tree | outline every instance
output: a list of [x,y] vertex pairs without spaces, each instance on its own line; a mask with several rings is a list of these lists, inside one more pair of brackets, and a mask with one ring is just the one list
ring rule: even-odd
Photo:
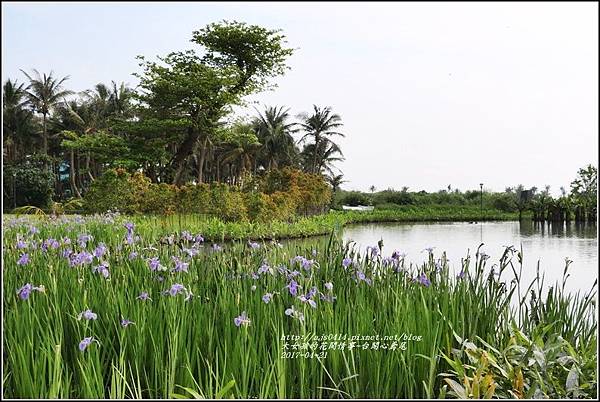
[[16,81],[7,80],[3,86],[3,137],[5,157],[10,161],[16,160],[19,156],[19,150],[30,149],[34,149],[33,145],[34,141],[31,134],[35,132],[36,128],[34,125],[33,113],[25,107],[27,104],[26,93],[23,82],[20,84]]
[[370,192],[373,193],[376,191],[376,187],[373,185],[372,184],[369,188]]
[[298,157],[298,151],[292,134],[296,132],[296,123],[289,122],[289,109],[284,109],[284,107],[266,107],[264,113],[258,112],[258,116],[253,120],[253,125],[258,138],[262,145],[260,156],[266,170],[293,165]]
[[310,156],[311,162],[307,170],[312,173],[320,173],[319,166],[323,164],[319,159],[324,157],[325,150],[336,153],[341,153],[339,146],[332,141],[330,137],[337,136],[345,137],[345,135],[335,130],[344,125],[341,122],[341,117],[337,114],[333,113],[330,107],[321,108],[313,104],[313,111],[312,115],[304,114],[299,115],[302,121],[300,125],[305,132],[300,141],[303,142],[312,139],[312,147],[304,147],[305,153],[312,152]]
[[30,103],[34,110],[42,115],[43,154],[48,156],[48,144],[47,121],[48,116],[53,108],[67,96],[74,92],[62,88],[63,83],[70,77],[67,76],[60,79],[53,77],[52,72],[48,75],[44,74],[42,75],[35,69],[33,69],[34,77],[31,76],[22,70],[23,74],[28,78],[30,82],[26,90]]
[[[316,159],[316,164],[312,173],[319,174],[324,174],[327,172],[333,175],[333,163],[344,160],[342,152],[338,145],[330,141],[322,140],[318,144],[312,143],[305,145],[301,154],[304,166],[307,167],[314,166],[312,165]],[[306,170],[310,173],[313,168],[310,168]]]
[[177,141],[175,153],[170,163],[174,172],[172,182],[176,184],[182,184],[187,160],[194,151],[198,151],[199,177],[201,181],[210,140],[214,135],[220,120],[230,112],[230,106],[243,103],[243,97],[269,88],[269,80],[284,73],[287,68],[285,61],[293,50],[284,47],[285,37],[278,31],[238,22],[224,22],[211,24],[200,30],[193,32],[192,42],[202,46],[205,54],[201,57],[193,50],[171,53],[165,57],[158,59],[163,63],[149,62],[140,57],[144,70],[140,77],[142,93],[139,99],[144,107],[144,116],[162,120],[169,119],[184,122],[186,127],[185,132]]
[[537,190],[535,187],[529,190],[525,190],[523,185],[520,184],[514,188],[509,187],[505,189],[505,192],[510,195],[513,205],[518,210],[519,214],[519,220],[523,219],[521,214],[531,206],[531,201],[534,195]]
[[223,144],[223,152],[217,164],[230,164],[230,176],[232,179],[232,184],[237,184],[241,181],[239,179],[247,172],[251,170],[255,156],[261,145],[253,131],[251,125],[240,123],[235,123],[232,128],[225,129],[220,139]]
[[588,220],[592,221],[596,219],[597,203],[597,168],[590,164],[585,167],[579,169],[577,176],[571,184],[571,195],[577,205],[581,208],[577,218],[579,220],[583,220],[581,209],[587,214]]
[[340,189],[342,184],[346,182],[343,178],[343,174],[339,174],[337,175],[333,175],[327,176],[327,180],[330,185],[331,185],[332,189],[332,196],[331,203],[333,204],[337,193]]

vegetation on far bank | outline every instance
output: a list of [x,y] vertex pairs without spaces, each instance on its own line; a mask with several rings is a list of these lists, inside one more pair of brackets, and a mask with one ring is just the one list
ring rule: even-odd
[[[206,240],[214,242],[229,240],[240,240],[244,239],[257,240],[298,238],[321,235],[326,235],[339,230],[349,224],[385,222],[439,222],[462,221],[468,222],[491,221],[508,221],[518,219],[518,214],[503,212],[492,209],[483,209],[483,215],[478,207],[468,206],[462,207],[440,206],[432,206],[425,208],[410,206],[405,206],[386,210],[377,209],[370,211],[332,211],[322,214],[304,217],[296,217],[290,220],[272,220],[267,222],[237,221],[227,221],[207,215],[197,214],[151,215],[134,215],[126,217],[136,223],[140,232],[152,238],[174,231],[180,231],[187,230],[202,233]],[[17,218],[20,215],[5,215],[5,223]],[[52,215],[41,214],[42,220],[53,220]]]

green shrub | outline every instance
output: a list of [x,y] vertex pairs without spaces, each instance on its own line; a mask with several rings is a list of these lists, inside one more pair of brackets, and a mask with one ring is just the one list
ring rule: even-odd
[[51,171],[44,167],[45,158],[35,156],[27,159],[19,165],[5,165],[3,172],[3,195],[5,207],[12,207],[15,202],[15,194],[13,185],[16,185],[16,205],[21,206],[25,205],[34,206],[41,208],[49,208],[54,192],[54,177]]
[[140,212],[136,210],[136,193],[144,192],[140,187],[133,188],[130,181],[131,175],[123,169],[110,169],[94,181],[84,196],[84,211],[91,213],[99,213],[107,211],[118,211],[124,213],[131,213]]

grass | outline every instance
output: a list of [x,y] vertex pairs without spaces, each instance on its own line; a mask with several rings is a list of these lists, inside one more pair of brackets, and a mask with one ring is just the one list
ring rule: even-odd
[[[157,226],[158,218],[138,218],[130,245],[122,216],[34,221],[39,233],[32,233],[26,220],[5,224],[3,278],[5,370],[3,380],[5,398],[217,398],[234,397],[253,398],[428,398],[451,395],[444,377],[456,364],[448,356],[476,339],[494,347],[510,343],[516,331],[532,336],[548,326],[581,357],[579,384],[589,385],[581,391],[595,395],[597,378],[588,369],[596,360],[595,284],[587,295],[565,294],[560,283],[542,297],[542,276],[530,284],[520,283],[521,253],[511,248],[495,264],[500,276],[490,274],[486,258],[478,253],[463,259],[464,278],[451,275],[444,255],[430,254],[428,262],[417,266],[401,257],[384,258],[378,253],[359,254],[352,244],[342,245],[333,234],[312,247],[291,243],[285,246],[263,241],[257,249],[246,242],[233,242],[214,252],[209,245],[196,245],[180,232],[167,239]],[[326,356],[285,358],[284,334],[305,337],[326,334],[353,336],[421,336],[421,341],[408,341],[394,350],[373,349],[358,340],[354,349],[328,350]],[[88,263],[71,267],[64,250],[93,252],[100,243],[106,244],[107,254]],[[527,371],[526,386],[550,396],[562,396],[559,389],[546,387],[539,372]],[[45,287],[45,292],[34,291],[23,301],[14,293],[26,283]],[[192,292],[172,296],[162,293],[178,282]],[[315,286],[319,292],[313,298],[316,309],[298,298]],[[175,265],[173,256],[189,263],[188,272],[169,272]],[[108,280],[93,270],[102,261],[108,262],[110,273]],[[78,320],[77,315],[88,308],[98,315],[98,320]],[[157,256],[166,271],[151,271],[147,260]],[[234,318],[246,311],[251,325],[235,326]],[[49,238],[58,239],[58,248],[42,249],[40,243]],[[77,345],[87,336],[96,340],[82,353]],[[296,296],[291,295],[288,286],[293,278],[300,287]],[[84,247],[78,243],[79,234],[94,236]],[[24,252],[30,257],[27,265],[16,264]],[[123,317],[136,323],[125,328],[120,325]],[[142,291],[148,292],[151,300],[136,299]],[[292,307],[305,318],[284,313]],[[274,295],[268,304],[261,299],[267,292]],[[430,282],[429,287],[416,280],[424,275]],[[17,237],[28,246],[17,250]],[[344,269],[344,258],[354,261]],[[190,258],[186,250],[199,250]],[[389,257],[391,250],[380,251]]]
[[[517,220],[519,215],[512,213],[508,213],[493,209],[484,209],[482,214],[479,208],[468,206],[463,207],[451,206],[435,206],[425,207],[399,206],[393,209],[384,209],[365,212],[349,211],[334,211],[324,214],[307,217],[300,217],[290,222],[276,221],[266,223],[250,222],[225,222],[217,218],[198,215],[180,215],[164,216],[160,215],[144,216],[131,216],[131,220],[136,223],[139,233],[146,237],[155,237],[165,235],[171,232],[185,230],[202,233],[206,241],[221,242],[232,240],[264,240],[298,238],[322,235],[326,235],[346,225],[358,223],[393,222],[429,222],[452,221],[480,221]],[[45,219],[46,215],[35,215],[37,219]]]

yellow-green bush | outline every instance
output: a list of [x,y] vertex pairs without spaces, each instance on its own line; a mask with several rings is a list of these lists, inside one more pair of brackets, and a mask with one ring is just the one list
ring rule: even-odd
[[251,189],[243,190],[221,183],[176,186],[164,183],[153,183],[139,171],[131,175],[122,169],[110,170],[94,182],[84,197],[85,209],[89,212],[104,212],[108,210],[131,214],[141,213],[152,214],[195,213],[214,216],[226,221],[243,221],[268,222],[274,220],[290,221],[297,214],[307,215],[322,212],[329,204],[331,193],[329,187],[321,176],[305,173],[289,168],[269,172]]

